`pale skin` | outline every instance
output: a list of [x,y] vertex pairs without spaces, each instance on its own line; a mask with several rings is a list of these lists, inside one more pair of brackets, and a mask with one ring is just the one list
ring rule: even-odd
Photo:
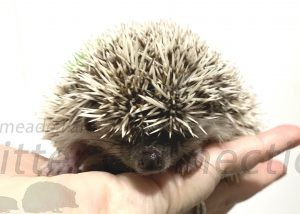
[[[23,154],[19,169],[24,170],[24,174],[17,176],[15,168],[17,160],[14,149],[1,146],[0,150],[1,158],[5,151],[9,151],[6,170],[0,176],[0,195],[11,197],[21,201],[25,191],[31,184],[42,181],[55,182],[63,185],[76,192],[76,202],[79,208],[64,208],[60,210],[64,213],[153,213],[183,213],[196,206],[199,202],[205,200],[209,214],[220,214],[227,213],[234,205],[251,197],[286,174],[286,169],[283,163],[271,159],[278,154],[288,149],[295,147],[300,144],[300,128],[292,125],[283,125],[257,135],[240,138],[234,141],[222,144],[212,144],[204,149],[204,156],[209,164],[206,164],[196,172],[186,176],[182,176],[171,171],[151,176],[143,176],[133,173],[126,173],[117,175],[101,172],[89,172],[77,174],[68,174],[50,177],[38,177],[31,164],[38,159],[38,165],[44,164],[46,159],[31,153]],[[231,184],[221,179],[226,174],[233,174],[243,172],[238,183]],[[226,153],[223,151],[231,151]],[[0,161],[1,166],[2,157]]]

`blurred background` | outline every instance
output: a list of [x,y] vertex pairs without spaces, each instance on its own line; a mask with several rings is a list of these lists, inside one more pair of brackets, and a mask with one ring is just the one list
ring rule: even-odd
[[[138,22],[165,19],[173,20],[182,25],[187,25],[212,47],[222,53],[223,57],[239,68],[246,81],[258,96],[263,124],[265,129],[284,123],[300,124],[300,2],[295,0],[278,0],[268,1],[264,0],[194,1],[164,1],[160,0],[144,1],[78,1],[0,0],[0,128],[0,143],[22,149],[35,150],[36,146],[42,142],[43,155],[50,156],[54,151],[50,143],[42,140],[41,123],[38,119],[45,95],[49,94],[68,60],[72,59],[73,53],[82,47],[85,41],[118,24],[134,21]],[[282,180],[268,188],[251,199],[236,206],[230,213],[259,214],[271,213],[276,214],[286,213],[293,214],[299,213],[300,207],[300,148],[281,155],[277,159],[285,160],[288,167],[288,174]]]

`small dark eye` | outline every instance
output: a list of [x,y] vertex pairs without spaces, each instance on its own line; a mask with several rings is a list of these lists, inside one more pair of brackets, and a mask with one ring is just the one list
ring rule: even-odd
[[85,128],[86,130],[92,132],[96,130],[97,130],[97,128],[96,123],[89,118],[85,118],[84,120]]
[[[84,121],[84,125],[86,130],[92,132],[96,130],[97,130],[97,126],[95,122],[94,122],[92,118],[85,118]],[[88,102],[85,107],[88,108],[93,109],[97,109],[99,106],[99,104],[95,101],[92,100]]]

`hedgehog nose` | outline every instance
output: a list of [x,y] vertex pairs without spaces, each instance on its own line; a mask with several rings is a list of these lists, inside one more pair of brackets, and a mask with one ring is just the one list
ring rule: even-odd
[[157,151],[153,151],[149,152],[146,152],[142,153],[142,156],[138,163],[139,168],[146,171],[160,170],[162,167],[162,159],[161,154]]

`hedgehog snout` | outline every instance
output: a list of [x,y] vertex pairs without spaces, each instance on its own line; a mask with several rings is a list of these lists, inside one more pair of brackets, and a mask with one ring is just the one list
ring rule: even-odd
[[161,170],[163,166],[163,160],[161,152],[154,148],[147,148],[142,152],[140,157],[137,163],[138,167],[142,170],[146,171]]
[[162,171],[168,167],[168,162],[166,159],[167,154],[166,154],[160,149],[154,146],[145,146],[144,148],[140,149],[135,156],[134,160],[135,164],[135,171],[136,171],[142,174],[151,174],[156,173]]

